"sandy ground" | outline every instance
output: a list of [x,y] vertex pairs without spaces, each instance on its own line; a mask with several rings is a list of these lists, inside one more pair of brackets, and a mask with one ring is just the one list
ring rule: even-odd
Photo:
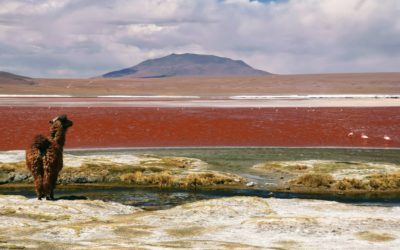
[[122,249],[129,248],[152,249],[177,248],[208,249],[398,249],[400,233],[400,207],[362,206],[325,201],[289,199],[265,199],[253,197],[234,197],[199,201],[164,210],[146,212],[135,208],[113,203],[107,203],[99,201],[61,200],[53,202],[39,201],[18,196],[0,196],[0,248],[17,248],[64,249],[68,248],[81,249]]
[[259,77],[179,77],[150,79],[130,78],[108,79],[97,78],[89,79],[35,79],[28,84],[24,80],[19,84],[14,81],[7,81],[7,79],[0,79],[0,94],[67,94],[77,96],[122,95],[175,95],[216,96],[274,94],[372,94],[378,93],[383,94],[389,94],[400,93],[400,73],[363,73],[361,74],[331,74],[309,75],[274,75]]

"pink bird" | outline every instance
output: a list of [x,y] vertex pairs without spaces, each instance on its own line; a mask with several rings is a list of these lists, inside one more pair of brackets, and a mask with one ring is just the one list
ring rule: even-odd
[[388,140],[388,141],[392,139],[388,136],[386,134],[383,138],[385,139],[383,140]]

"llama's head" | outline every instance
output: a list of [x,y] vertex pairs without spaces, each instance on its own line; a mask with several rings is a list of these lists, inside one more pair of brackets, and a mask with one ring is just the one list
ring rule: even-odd
[[54,118],[54,119],[50,121],[51,126],[50,127],[50,139],[56,141],[62,148],[65,142],[65,136],[67,129],[73,125],[72,121],[68,120],[66,115],[61,115]]
[[61,115],[56,117],[52,120],[48,122],[53,125],[52,126],[52,127],[55,126],[57,127],[60,126],[64,129],[66,129],[72,126],[73,124],[73,123],[70,119],[69,121],[66,115]]

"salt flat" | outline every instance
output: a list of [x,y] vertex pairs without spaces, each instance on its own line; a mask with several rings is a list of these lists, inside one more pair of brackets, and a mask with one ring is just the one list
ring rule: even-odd
[[212,98],[201,98],[197,96],[108,96],[92,97],[88,98],[84,97],[48,96],[24,96],[4,95],[0,97],[0,106],[8,106],[23,107],[27,106],[34,107],[161,107],[183,107],[187,108],[196,107],[237,108],[243,107],[248,108],[294,107],[392,107],[396,107],[400,106],[400,98],[394,95],[374,95],[360,96],[356,95],[336,96],[298,96],[294,97],[290,96],[267,96],[235,96]]

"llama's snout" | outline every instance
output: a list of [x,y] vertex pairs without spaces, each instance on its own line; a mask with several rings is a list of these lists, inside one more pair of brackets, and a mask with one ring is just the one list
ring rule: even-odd
[[67,120],[63,123],[63,127],[66,128],[73,126],[73,122],[71,120]]

